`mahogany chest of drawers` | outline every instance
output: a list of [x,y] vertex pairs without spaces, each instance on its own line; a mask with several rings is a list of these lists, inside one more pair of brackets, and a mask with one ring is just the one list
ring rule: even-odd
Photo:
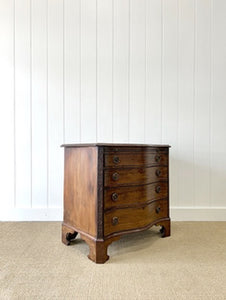
[[162,237],[170,236],[169,200],[169,146],[165,145],[118,144],[77,144],[73,145],[62,145],[65,149],[64,190],[64,219],[62,225],[62,241],[67,245],[80,233],[81,238],[89,245],[90,251],[88,257],[93,261],[97,263],[103,263],[108,259],[107,250],[109,244],[115,240],[119,239],[122,235],[147,229],[154,225],[160,225]]

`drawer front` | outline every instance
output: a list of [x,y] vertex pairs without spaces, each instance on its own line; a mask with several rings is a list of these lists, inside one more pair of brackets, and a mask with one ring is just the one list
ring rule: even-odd
[[156,165],[167,165],[168,163],[168,154],[166,153],[162,153],[155,151],[151,152],[146,151],[148,152],[137,152],[132,153],[128,152],[121,152],[117,153],[105,154],[104,159],[104,163],[105,167],[129,166]]
[[160,182],[158,182],[140,186],[120,187],[105,189],[104,194],[104,208],[107,209],[114,207],[133,205],[144,203],[148,201],[156,200],[166,198],[168,194],[168,182],[164,181]]
[[166,180],[168,177],[168,168],[166,167],[146,167],[142,168],[135,168],[121,169],[117,169],[105,170],[104,173],[104,185],[106,186],[131,185],[147,184],[159,181],[160,180]]
[[167,200],[157,200],[159,201],[154,201],[144,207],[137,208],[133,208],[117,209],[111,211],[105,212],[104,219],[104,235],[107,236],[114,233],[131,230],[142,228],[147,226],[153,222],[157,221],[158,219],[167,218],[168,216],[168,204]]
[[164,153],[168,153],[169,147],[171,146],[167,145],[148,145],[136,144],[135,146],[130,144],[127,144],[123,146],[121,144],[117,144],[117,145],[112,146],[107,145],[109,146],[104,145],[104,152],[107,153],[113,153],[126,152],[130,152],[134,153],[137,152],[155,152]]

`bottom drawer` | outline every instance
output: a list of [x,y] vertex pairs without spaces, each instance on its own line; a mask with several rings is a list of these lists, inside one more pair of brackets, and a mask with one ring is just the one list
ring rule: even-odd
[[104,235],[107,236],[113,233],[130,230],[136,229],[148,226],[150,224],[155,221],[169,216],[168,211],[168,200],[158,200],[152,202],[146,206],[142,207],[119,209],[112,210],[105,213],[104,218]]

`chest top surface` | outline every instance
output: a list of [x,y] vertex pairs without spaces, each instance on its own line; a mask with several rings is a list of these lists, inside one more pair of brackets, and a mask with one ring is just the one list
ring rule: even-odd
[[133,144],[113,143],[90,143],[82,144],[78,143],[76,144],[64,144],[60,146],[63,147],[123,147],[121,148],[130,147],[140,147],[144,148],[148,147],[161,148],[170,148],[170,146],[168,145],[149,144]]

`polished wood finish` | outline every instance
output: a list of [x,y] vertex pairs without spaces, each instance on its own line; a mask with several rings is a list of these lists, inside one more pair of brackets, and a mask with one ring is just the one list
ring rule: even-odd
[[121,208],[122,207],[126,207],[142,203],[160,199],[167,198],[168,192],[168,181],[157,181],[159,182],[150,183],[145,185],[123,186],[111,188],[105,188],[104,193],[104,208],[109,209],[113,207]]
[[[109,236],[110,234],[115,233],[120,234],[121,231],[132,230],[137,228],[141,229],[145,227],[159,219],[168,218],[168,205],[167,200],[157,200],[152,202],[147,205],[145,204],[139,207],[131,207],[124,209],[113,209],[105,212],[104,219],[104,232],[105,236]],[[114,218],[117,218],[117,222],[114,222]]]
[[118,239],[124,234],[145,230],[154,225],[160,225],[162,237],[170,236],[169,200],[168,155],[169,146],[165,145],[118,144],[73,144],[64,146],[65,150],[64,193],[64,220],[62,226],[62,242],[67,245],[80,233],[80,237],[89,245],[90,252],[88,256],[91,260],[97,263],[103,263],[109,258],[107,252],[109,244]]
[[97,193],[97,148],[93,147],[87,147],[83,148],[73,148],[65,148],[65,163],[64,186],[64,222],[93,236],[97,235],[96,211]]
[[162,145],[150,144],[145,144],[119,143],[118,144],[112,143],[83,143],[78,144],[64,144],[60,146],[63,147],[68,148],[70,147],[74,148],[85,147],[101,147],[105,148],[105,151],[117,151],[118,148],[121,151],[129,149],[137,149],[142,151],[143,150],[151,147],[157,149],[161,150],[161,148],[169,148],[169,145],[165,145],[161,144]]
[[109,258],[108,254],[107,253],[108,246],[114,241],[118,240],[120,237],[120,236],[107,239],[98,241],[100,240],[91,239],[86,236],[82,234],[81,233],[81,237],[89,246],[89,253],[88,258],[96,263],[105,263]]
[[160,165],[158,164],[164,165],[168,165],[168,158],[167,154],[154,150],[155,151],[147,151],[146,149],[146,151],[134,153],[127,152],[113,153],[105,154],[105,159],[104,161],[105,167],[109,167],[132,166],[140,166],[145,165],[143,166],[152,165]]
[[[146,184],[159,181],[160,180],[166,180],[168,175],[168,168],[166,167],[162,167],[159,166],[155,167],[146,167],[121,169],[119,168],[117,169],[105,170],[104,174],[105,186],[110,186],[108,187],[123,185],[137,185]],[[160,171],[160,173],[157,172]]]

